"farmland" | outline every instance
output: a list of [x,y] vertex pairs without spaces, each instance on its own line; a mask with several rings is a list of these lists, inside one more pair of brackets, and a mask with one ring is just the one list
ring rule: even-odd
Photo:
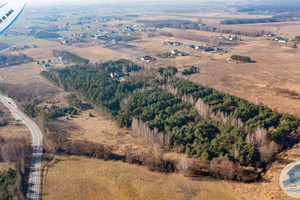
[[[250,24],[220,24],[222,20],[267,22],[274,14],[248,13],[236,12],[231,8],[225,11],[215,10],[188,11],[184,6],[180,11],[142,11],[135,8],[127,12],[114,7],[101,8],[96,6],[90,9],[67,9],[60,15],[51,12],[46,16],[40,11],[30,12],[17,23],[11,29],[17,32],[9,33],[7,37],[0,38],[0,42],[12,46],[31,37],[17,34],[27,29],[33,32],[45,31],[59,34],[63,38],[33,38],[20,46],[37,46],[33,48],[21,48],[14,52],[5,51],[11,55],[25,54],[34,61],[20,65],[0,68],[0,85],[17,100],[22,108],[29,104],[35,113],[33,117],[45,134],[46,165],[43,182],[43,199],[96,199],[100,196],[105,199],[227,199],[289,199],[280,189],[278,184],[280,171],[290,161],[297,160],[299,152],[297,119],[300,115],[300,73],[298,65],[300,61],[299,43],[292,41],[295,37],[300,35],[299,21],[277,22]],[[97,159],[80,151],[75,153],[73,145],[85,143],[102,146],[123,162],[110,161]],[[190,162],[207,162],[198,178],[186,177],[177,173],[177,164],[186,154]],[[247,183],[216,179],[210,176],[247,181],[238,173],[223,176],[224,172],[216,170],[220,163],[227,163],[228,171],[241,168],[260,174],[259,181]],[[18,138],[23,135],[29,139],[29,131],[24,127],[10,118],[8,126],[0,127],[1,136]],[[249,136],[255,134],[259,128],[264,128],[266,132],[262,141],[249,142]],[[91,106],[85,109],[71,105],[67,98],[75,94],[78,101]],[[76,110],[76,114],[65,113],[53,118],[51,107],[60,111],[71,107]],[[161,163],[170,162],[171,173],[154,172],[146,168],[159,171]],[[151,165],[143,156],[152,154],[157,154],[158,161]],[[195,103],[204,101],[203,106],[212,113],[204,115]],[[262,158],[263,148],[272,149],[271,156]],[[164,137],[156,138],[163,147],[156,145],[152,135],[163,133]],[[229,59],[234,55],[240,55],[250,59],[243,63],[240,59]],[[172,52],[185,52],[177,56],[162,56]],[[9,168],[12,164],[0,164],[0,170]],[[170,66],[176,67],[176,73],[169,72]],[[67,156],[67,151],[75,154],[84,156]],[[136,70],[127,69],[127,67],[139,66]],[[240,126],[232,120],[242,120]],[[72,54],[82,57],[74,60]],[[170,140],[170,144],[166,143],[166,135]],[[69,150],[66,144],[70,144],[73,149]],[[41,63],[50,64],[48,68]],[[66,52],[59,55],[54,52]]]

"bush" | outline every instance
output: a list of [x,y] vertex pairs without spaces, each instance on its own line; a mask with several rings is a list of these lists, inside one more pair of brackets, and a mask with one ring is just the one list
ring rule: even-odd
[[237,55],[234,55],[230,57],[232,58],[230,59],[234,60],[246,62],[251,62],[251,61],[250,57]]
[[184,70],[182,73],[184,75],[189,75],[197,73],[199,73],[199,71],[197,67],[191,66],[189,68]]

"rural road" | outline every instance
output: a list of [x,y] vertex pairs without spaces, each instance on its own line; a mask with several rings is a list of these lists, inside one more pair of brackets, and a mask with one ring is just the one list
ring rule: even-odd
[[22,112],[19,110],[15,102],[11,99],[0,94],[0,101],[10,110],[12,114],[16,119],[18,121],[20,121],[27,125],[31,132],[33,140],[32,143],[33,149],[33,153],[32,157],[29,177],[28,186],[27,196],[27,200],[38,200],[40,196],[39,191],[40,193],[41,177],[41,167],[42,145],[42,134],[40,130],[36,124],[28,117]]
[[26,42],[31,40],[32,39],[34,38],[32,37],[19,43],[4,49],[0,51],[0,53],[4,52],[4,51],[8,50],[13,47],[18,46]]

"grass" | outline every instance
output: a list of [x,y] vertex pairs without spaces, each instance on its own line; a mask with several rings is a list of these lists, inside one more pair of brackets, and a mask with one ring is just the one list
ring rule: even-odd
[[146,168],[119,162],[105,161],[80,157],[65,157],[48,170],[44,180],[43,191],[43,199],[70,199],[74,200],[78,199],[82,200],[89,199],[98,199],[101,197],[102,200],[114,199],[123,200],[147,199],[151,200],[154,199],[158,200],[162,199],[166,200],[187,199],[195,199],[199,200],[204,199],[236,199],[222,184],[215,181],[204,179],[197,181],[187,178],[177,174],[164,174],[148,171]]
[[21,35],[23,36],[14,36],[4,37],[0,38],[0,42],[1,42],[8,45],[12,46],[17,44],[30,38],[29,36],[25,36]]
[[[0,127],[0,136],[7,139],[10,138],[22,138],[24,137],[31,141],[31,136],[30,131],[26,125],[21,123],[16,123],[15,118],[12,116],[10,111],[0,102],[0,109],[5,112],[4,117],[7,120],[8,124],[8,125]],[[9,166],[8,165],[4,163],[4,165],[0,161],[0,170],[1,172],[1,167],[5,166]],[[0,79],[1,81],[1,76]]]
[[58,46],[59,46],[58,42],[53,42],[43,39],[41,39],[35,38],[21,45],[35,45],[39,47],[40,48],[46,49],[47,48],[52,48]]
[[0,172],[3,171],[8,170],[10,168],[14,169],[14,164],[10,163],[1,163],[0,161]]

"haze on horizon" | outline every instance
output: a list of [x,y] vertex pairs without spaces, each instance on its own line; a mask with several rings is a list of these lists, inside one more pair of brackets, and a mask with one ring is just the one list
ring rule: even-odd
[[212,2],[208,0],[180,0],[182,1],[176,0],[127,0],[79,0],[42,0],[44,1],[36,0],[27,0],[27,4],[31,6],[42,6],[61,5],[81,5],[100,4],[105,4],[124,3],[150,3],[148,4],[157,3],[164,3],[168,4],[179,3],[184,3],[182,4],[188,3],[192,4],[193,3],[197,4],[204,3],[223,2],[242,2],[246,0],[215,0]]
[[251,4],[257,5],[261,4],[274,5],[278,5],[278,6],[290,4],[288,5],[294,5],[299,4],[299,0],[285,0],[283,3],[282,0],[212,0],[214,1],[208,0],[42,0],[44,1],[38,0],[27,0],[27,2],[28,6],[32,7],[41,6],[46,6],[67,5],[82,5],[103,4],[112,4],[119,3],[117,4],[136,3],[148,3],[149,5],[157,3],[169,5],[176,4],[207,4],[216,5],[217,2],[221,3],[236,4],[252,5]]

